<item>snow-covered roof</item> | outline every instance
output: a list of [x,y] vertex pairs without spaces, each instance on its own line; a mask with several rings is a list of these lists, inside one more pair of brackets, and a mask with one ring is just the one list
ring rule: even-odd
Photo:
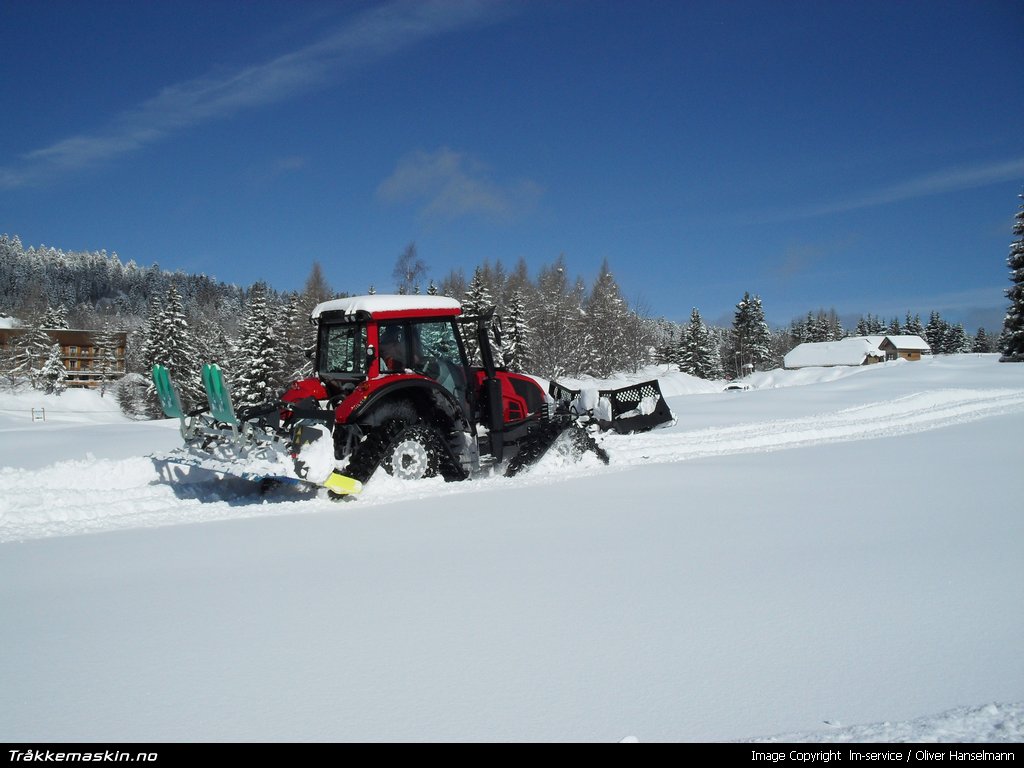
[[13,317],[4,315],[5,316],[0,316],[0,328],[6,328],[8,329],[17,327],[17,319]]
[[815,366],[862,365],[868,356],[885,358],[874,339],[880,340],[884,337],[849,337],[838,341],[830,342],[803,343],[797,346],[784,357],[784,368],[798,368]]
[[442,296],[418,295],[399,295],[377,294],[330,300],[319,304],[311,312],[311,317],[315,319],[325,312],[340,312],[346,315],[353,315],[360,311],[369,313],[423,311],[438,310],[448,315],[454,310],[461,310],[461,303],[455,299]]
[[927,351],[931,348],[926,341],[919,336],[915,335],[891,335],[884,337],[898,350],[906,350]]

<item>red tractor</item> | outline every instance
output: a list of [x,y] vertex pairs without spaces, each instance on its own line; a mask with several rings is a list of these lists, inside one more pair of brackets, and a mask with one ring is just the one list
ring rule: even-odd
[[[439,476],[459,481],[493,468],[511,476],[536,460],[564,434],[576,451],[592,450],[606,464],[609,458],[595,440],[591,430],[611,428],[621,432],[642,431],[673,420],[656,381],[595,393],[574,391],[552,382],[547,394],[534,378],[497,367],[492,343],[500,349],[500,333],[492,313],[466,318],[458,301],[446,297],[373,295],[327,301],[314,308],[310,320],[317,325],[315,377],[294,382],[277,403],[235,414],[217,367],[205,366],[203,379],[211,405],[186,421],[165,373],[153,372],[166,414],[180,417],[188,452],[171,461],[208,466],[213,454],[228,459],[286,453],[294,459],[298,479],[323,485],[338,493],[357,492],[379,466],[403,480]],[[328,480],[310,474],[309,445],[321,446],[326,438],[333,443],[333,468]],[[242,473],[221,467],[222,471],[258,478],[284,479],[283,474],[247,469]]]

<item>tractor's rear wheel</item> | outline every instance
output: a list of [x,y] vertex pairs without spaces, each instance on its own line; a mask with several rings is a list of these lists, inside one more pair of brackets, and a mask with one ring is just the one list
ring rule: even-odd
[[436,434],[433,429],[422,425],[408,426],[396,435],[386,450],[382,465],[388,473],[402,480],[415,480],[438,475],[439,453]]

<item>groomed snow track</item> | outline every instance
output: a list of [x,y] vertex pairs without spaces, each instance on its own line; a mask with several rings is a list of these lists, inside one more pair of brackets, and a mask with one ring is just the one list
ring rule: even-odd
[[1024,394],[1018,390],[949,389],[924,392],[807,417],[745,424],[722,428],[608,437],[605,444],[615,466],[673,462],[731,454],[778,450],[826,443],[880,438],[930,430],[1000,414],[1024,409]]
[[[807,417],[746,423],[722,428],[686,430],[686,399],[674,403],[681,422],[674,428],[637,435],[605,435],[602,442],[612,461],[607,468],[591,456],[574,465],[557,454],[545,457],[538,465],[513,479],[497,478],[447,484],[440,478],[404,483],[377,471],[360,500],[343,506],[347,514],[367,506],[448,494],[481,491],[599,473],[655,463],[671,463],[732,454],[754,453],[846,441],[874,439],[930,430],[984,418],[1024,411],[1024,391],[1013,389],[937,389]],[[140,457],[121,460],[89,460],[61,462],[41,470],[0,468],[0,542],[19,541],[54,536],[262,516],[338,510],[339,503],[315,496],[314,492],[282,488],[261,496],[258,485],[235,479],[222,479],[200,469],[178,469],[172,478],[161,474],[150,460]]]

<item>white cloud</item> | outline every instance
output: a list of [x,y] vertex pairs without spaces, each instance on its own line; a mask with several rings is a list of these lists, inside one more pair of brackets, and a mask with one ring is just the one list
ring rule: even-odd
[[943,169],[932,173],[872,190],[845,199],[768,215],[762,220],[769,221],[783,221],[813,217],[873,207],[950,192],[987,186],[1024,177],[1024,157],[1001,162]]
[[0,188],[13,188],[44,182],[67,172],[109,162],[185,128],[234,115],[239,112],[277,103],[336,81],[357,68],[386,57],[427,38],[487,20],[503,12],[504,6],[483,0],[468,0],[456,3],[443,0],[398,0],[360,14],[315,43],[259,64],[231,72],[220,72],[169,86],[141,104],[114,117],[106,128],[93,133],[69,137],[23,155],[14,166],[0,167]]
[[506,221],[533,206],[541,193],[541,187],[533,182],[524,180],[502,185],[491,179],[485,166],[468,155],[444,147],[432,152],[416,152],[402,159],[392,174],[377,187],[378,199],[390,203],[413,202],[419,204],[419,213],[423,218],[449,220],[472,215],[482,215],[489,218]]

